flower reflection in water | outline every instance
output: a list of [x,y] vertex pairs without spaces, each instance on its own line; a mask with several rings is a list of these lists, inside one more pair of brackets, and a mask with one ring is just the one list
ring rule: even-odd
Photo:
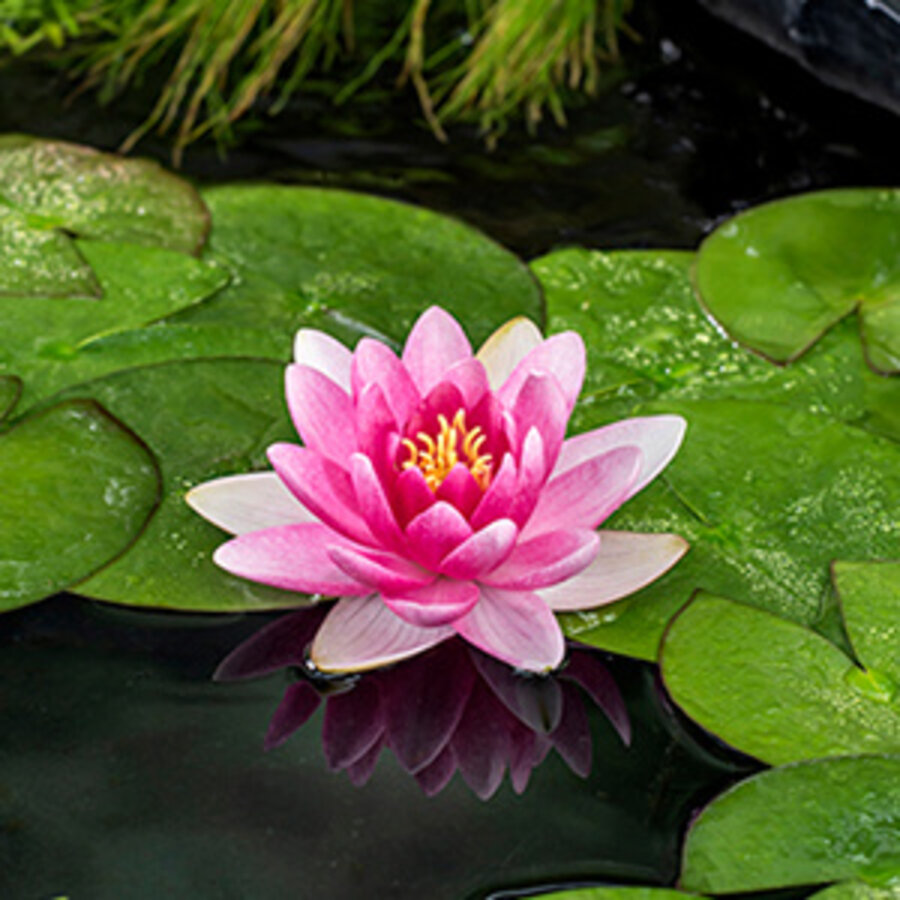
[[590,703],[599,706],[626,745],[630,740],[630,724],[621,694],[597,651],[571,644],[567,663],[550,677],[515,671],[458,639],[447,641],[419,656],[361,676],[325,676],[311,668],[304,654],[327,610],[311,609],[292,613],[274,621],[237,648],[218,666],[216,680],[227,681],[258,677],[289,666],[299,677],[288,686],[271,722],[265,742],[268,749],[284,743],[324,702],[323,745],[326,761],[333,771],[344,770],[355,785],[364,785],[371,777],[382,749],[388,747],[406,771],[413,775],[425,793],[433,796],[446,786],[457,769],[474,793],[484,800],[495,794],[508,768],[512,789],[523,793],[533,771],[554,748],[574,773],[586,778],[592,765],[592,743],[588,713]]

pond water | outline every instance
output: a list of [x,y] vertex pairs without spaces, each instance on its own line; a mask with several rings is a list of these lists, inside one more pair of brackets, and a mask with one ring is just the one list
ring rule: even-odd
[[[135,613],[64,596],[0,618],[0,898],[255,898],[472,898],[514,896],[559,883],[671,883],[677,874],[679,842],[693,811],[754,765],[727,751],[671,710],[660,692],[653,666],[602,655],[625,698],[634,734],[627,748],[598,709],[589,713],[594,749],[592,774],[580,779],[555,752],[538,768],[521,797],[506,783],[484,803],[457,776],[443,792],[430,799],[386,751],[367,785],[356,789],[343,773],[328,773],[321,745],[322,709],[283,746],[264,754],[262,737],[290,676],[279,674],[247,684],[214,684],[209,677],[224,655],[273,616],[209,617]],[[896,182],[897,119],[823,88],[786,62],[692,8],[673,11],[662,1],[643,5],[635,23],[644,38],[627,73],[596,103],[574,112],[568,132],[549,131],[534,143],[514,134],[491,156],[464,132],[446,147],[410,123],[415,110],[401,102],[387,111],[360,109],[351,135],[346,122],[315,109],[296,108],[252,134],[223,161],[203,146],[187,156],[187,173],[206,182],[254,178],[350,187],[407,199],[464,218],[527,258],[565,243],[597,247],[691,247],[717,221],[738,208],[789,192],[827,186]],[[104,116],[85,98],[61,108],[62,86],[38,70],[5,69],[0,127],[113,147],[136,121],[125,103]],[[149,144],[144,151],[164,158],[164,144]]]

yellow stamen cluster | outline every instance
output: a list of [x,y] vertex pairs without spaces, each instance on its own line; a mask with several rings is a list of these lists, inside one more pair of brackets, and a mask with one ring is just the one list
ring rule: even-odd
[[416,438],[420,446],[407,437],[401,442],[409,452],[409,458],[401,464],[403,471],[417,466],[421,470],[430,489],[435,492],[456,464],[462,462],[466,465],[477,483],[484,491],[490,482],[493,461],[491,454],[480,451],[487,438],[479,425],[468,430],[465,420],[465,411],[461,408],[450,423],[442,413],[438,415],[439,432],[435,438],[424,432],[417,432]]

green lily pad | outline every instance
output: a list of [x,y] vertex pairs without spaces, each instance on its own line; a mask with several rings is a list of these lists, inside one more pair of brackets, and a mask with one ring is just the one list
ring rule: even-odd
[[[259,290],[245,290],[240,294],[225,292],[205,307],[179,317],[179,322],[227,321],[259,328],[260,312],[289,334],[301,323],[343,336],[372,334],[401,342],[419,313],[429,305],[439,304],[463,320],[473,342],[480,343],[497,327],[516,315],[527,315],[542,325],[544,316],[540,289],[526,267],[513,255],[478,232],[450,218],[406,204],[348,192],[297,187],[244,185],[213,188],[203,193],[215,221],[209,244],[209,254],[230,266],[239,281],[261,281]],[[273,282],[283,291],[280,304],[266,299],[265,282]]]
[[[825,638],[804,627],[764,611],[701,593],[674,619],[663,641],[660,657],[663,676],[669,693],[688,715],[729,744],[772,765],[822,757],[864,753],[900,753],[900,698]],[[900,617],[900,602],[894,600],[893,619]]]
[[265,447],[278,440],[297,440],[283,404],[283,365],[269,361],[223,359],[174,362],[126,370],[74,387],[67,393],[94,397],[141,436],[159,459],[163,480],[163,500],[140,540],[113,564],[77,587],[78,594],[130,606],[214,612],[294,607],[305,601],[301,595],[269,588],[227,575],[212,563],[212,553],[228,536],[199,517],[184,501],[186,491],[200,482],[223,475],[269,468],[265,455]]
[[205,240],[210,223],[204,204],[191,185],[149,160],[127,159],[74,144],[19,135],[0,136],[0,294],[34,297],[100,296],[101,288],[88,260],[83,257],[73,237],[155,246],[184,253],[198,253]]
[[655,658],[664,627],[697,588],[754,605],[808,626],[816,622],[829,586],[829,562],[838,557],[873,558],[894,556],[900,537],[900,480],[890,475],[900,470],[900,445],[803,410],[771,403],[730,400],[670,400],[640,408],[643,413],[680,413],[690,423],[685,443],[662,477],[608,520],[607,527],[633,531],[676,532],[692,544],[688,556],[663,578],[629,598],[596,611],[565,616],[562,621],[568,634],[594,646],[651,660]]
[[742,344],[777,362],[786,363],[799,357],[839,320],[858,309],[870,364],[884,374],[900,372],[900,190],[872,189],[841,189],[801,195],[755,207],[722,224],[702,244],[697,258],[696,285],[704,304],[725,330]]
[[15,407],[21,394],[22,388],[22,382],[18,377],[0,375],[0,422],[10,414]]
[[140,441],[92,401],[74,400],[59,404],[23,420],[0,435],[0,547],[0,610],[10,610],[41,599],[79,582],[120,554],[143,528],[159,500],[160,479],[152,455]]
[[534,895],[537,900],[684,900],[684,898],[698,898],[702,895],[688,893],[672,889],[634,886],[632,887],[608,887],[582,888],[560,891],[547,894]]
[[810,895],[809,900],[857,900],[900,900],[900,883],[894,885],[881,887],[858,881],[850,881],[836,884]]
[[122,355],[106,357],[95,345],[111,335],[151,323],[184,307],[198,303],[224,286],[229,276],[223,269],[183,254],[163,249],[94,241],[78,241],[78,247],[100,279],[104,293],[101,299],[0,297],[0,319],[4,324],[0,338],[0,372],[16,373],[25,381],[24,407],[66,386],[125,365],[135,365]]
[[620,251],[608,253],[571,248],[549,254],[531,263],[546,295],[549,332],[574,329],[584,336],[588,354],[588,369],[583,391],[572,420],[573,431],[583,431],[631,414],[637,404],[666,397],[770,400],[828,415],[900,440],[900,380],[878,377],[866,364],[853,321],[841,322],[826,334],[815,349],[787,368],[777,366],[735,345],[715,328],[696,301],[690,277],[694,254],[677,251]]
[[890,683],[900,692],[900,561],[880,561],[866,563],[836,562],[833,567],[834,580],[840,599],[843,616],[850,639],[857,656],[876,677]]
[[900,756],[858,756],[801,763],[760,773],[719,796],[704,810],[689,830],[684,848],[681,886],[688,890],[718,894],[771,889],[854,879],[877,886],[889,885],[900,877]]

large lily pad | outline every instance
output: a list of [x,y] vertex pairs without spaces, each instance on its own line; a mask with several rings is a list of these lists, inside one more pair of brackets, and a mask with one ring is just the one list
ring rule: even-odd
[[875,886],[886,885],[900,877],[900,756],[860,756],[806,762],[764,772],[745,781],[715,799],[701,814],[688,833],[684,850],[681,883],[685,889],[718,894],[772,889],[855,879]]
[[777,362],[786,363],[800,356],[839,320],[858,309],[868,356],[873,368],[886,374],[900,372],[900,190],[870,189],[841,189],[800,195],[750,209],[720,226],[702,243],[697,260],[696,283],[703,302],[726,331],[744,345]]
[[15,407],[21,394],[22,388],[21,380],[15,376],[6,376],[0,375],[0,422],[10,414]]
[[143,528],[159,499],[159,477],[152,455],[138,439],[93,402],[76,400],[60,403],[22,421],[0,435],[0,547],[0,610],[9,610],[49,596],[86,577],[121,553]]
[[827,333],[814,350],[789,367],[779,367],[738,347],[715,328],[696,301],[689,276],[694,254],[676,251],[621,251],[609,253],[572,249],[552,253],[531,263],[546,293],[549,332],[574,329],[584,336],[588,354],[588,370],[583,392],[572,421],[573,430],[582,431],[630,414],[636,404],[666,397],[770,400],[833,416],[900,440],[900,380],[876,376],[865,363],[854,322],[844,321]]
[[198,303],[224,286],[229,276],[223,269],[183,254],[161,249],[95,241],[80,241],[78,246],[100,280],[104,293],[101,299],[0,297],[0,318],[4,326],[0,334],[0,372],[11,372],[23,377],[25,384],[23,407],[65,386],[117,368],[135,364],[123,354],[106,356],[97,345],[112,335],[151,323],[184,307]]
[[[664,639],[660,657],[665,684],[675,701],[695,720],[733,746],[774,766],[805,759],[861,753],[900,753],[900,699],[877,670],[861,668],[832,642],[808,629],[767,612],[701,593],[675,618]],[[900,598],[894,596],[891,630],[900,616]],[[884,636],[873,629],[876,643]],[[866,667],[870,661],[862,655],[861,664]]]
[[829,563],[836,558],[889,558],[896,553],[900,531],[896,510],[900,505],[900,445],[825,417],[778,404],[731,400],[672,400],[643,408],[647,412],[676,412],[690,422],[686,441],[661,480],[629,503],[609,521],[609,527],[638,531],[675,531],[690,540],[691,551],[670,574],[632,597],[598,611],[565,616],[564,625],[570,635],[595,646],[653,660],[666,624],[697,588],[746,602],[806,625],[816,622],[829,584]]
[[[242,293],[226,292],[204,308],[179,317],[179,321],[229,321],[259,328],[260,314],[289,333],[301,323],[319,327],[343,337],[373,334],[401,342],[418,314],[431,303],[443,306],[462,319],[473,341],[482,342],[498,325],[519,314],[544,323],[541,291],[526,267],[513,255],[478,232],[450,218],[414,206],[360,194],[299,187],[243,185],[208,189],[203,194],[215,220],[208,251],[231,267],[239,284],[247,282]],[[266,298],[266,280],[282,289],[281,302],[277,305]]]
[[809,899],[822,900],[900,900],[900,883],[886,886],[877,886],[858,881],[851,881],[837,884],[811,895]]
[[102,287],[73,237],[156,246],[184,253],[199,253],[210,225],[204,203],[191,185],[148,160],[127,159],[74,144],[19,135],[0,136],[0,295],[53,297],[100,296]]
[[685,900],[685,898],[699,898],[700,895],[664,888],[629,886],[631,887],[604,887],[582,888],[554,892],[547,894],[533,895],[538,900]]
[[183,502],[186,491],[205,479],[268,467],[264,448],[278,440],[296,440],[283,404],[283,365],[259,360],[222,359],[175,362],[121,371],[71,389],[68,393],[93,397],[139,433],[159,459],[163,477],[163,501],[142,536],[120,559],[78,587],[79,594],[126,605],[201,611],[228,611],[290,607],[305,602],[301,595],[272,589],[227,575],[211,562],[212,553],[228,536],[199,517]]

